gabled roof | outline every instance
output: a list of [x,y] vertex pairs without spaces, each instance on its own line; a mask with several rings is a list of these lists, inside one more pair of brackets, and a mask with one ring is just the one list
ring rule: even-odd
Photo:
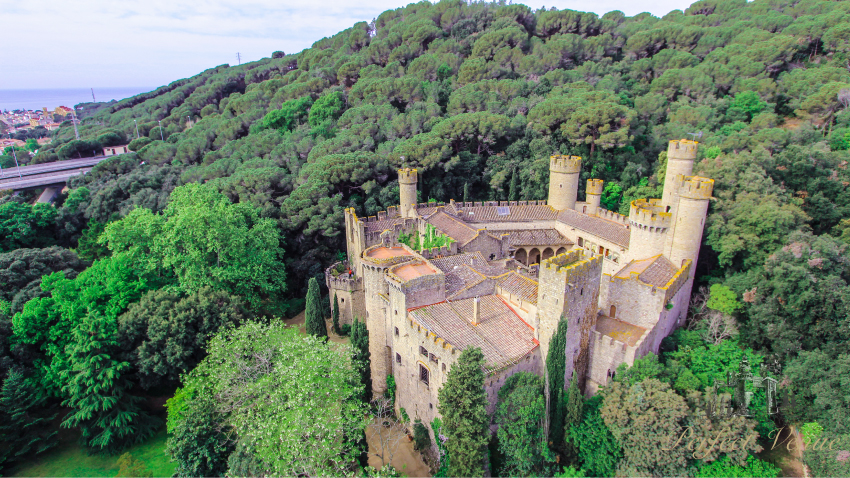
[[522,301],[536,305],[538,292],[538,283],[535,281],[516,272],[510,272],[501,279],[498,284],[502,289],[515,296],[519,297]]
[[507,231],[490,231],[492,235],[499,237],[500,234],[508,234],[508,243],[513,246],[538,245],[573,245],[574,243],[554,229],[529,229],[531,230]]
[[460,351],[468,346],[481,347],[489,371],[498,370],[518,360],[536,348],[538,344],[534,337],[534,332],[500,297],[493,295],[480,296],[480,321],[478,325],[472,325],[471,321],[473,314],[473,298],[435,304],[409,310],[410,317],[415,321]]
[[639,280],[647,284],[659,287],[665,287],[679,269],[663,255],[660,254],[646,259],[632,261],[615,274],[616,278],[627,279],[631,278],[632,273],[637,273]]
[[440,210],[429,217],[426,221],[437,228],[440,232],[450,237],[456,241],[461,245],[465,244],[474,238],[478,235],[478,231],[464,222]]
[[568,225],[595,235],[627,248],[629,247],[630,231],[624,224],[595,216],[591,216],[569,209],[558,212],[557,220]]

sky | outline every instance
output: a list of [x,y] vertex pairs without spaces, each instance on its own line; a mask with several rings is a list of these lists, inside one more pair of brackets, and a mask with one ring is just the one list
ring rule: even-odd
[[[0,23],[4,46],[0,51],[0,89],[28,89],[160,86],[222,64],[237,64],[237,52],[244,62],[258,60],[278,50],[295,53],[309,47],[316,41],[350,27],[358,21],[371,21],[384,11],[407,5],[406,0],[366,0],[329,2],[320,0],[150,0],[144,1],[108,0],[0,0],[2,19]],[[600,15],[618,9],[631,16],[646,11],[660,17],[673,10],[687,8],[692,1],[686,0],[530,0],[523,3],[534,9],[552,7],[594,12]]]

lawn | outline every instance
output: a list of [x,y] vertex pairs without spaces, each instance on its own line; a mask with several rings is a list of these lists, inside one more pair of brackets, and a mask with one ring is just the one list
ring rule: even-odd
[[[78,435],[77,430],[60,430],[60,443],[58,447],[34,458],[30,462],[6,471],[7,476],[36,477],[115,477],[119,470],[118,459],[120,455],[91,455],[77,443]],[[155,477],[171,477],[177,464],[170,462],[164,451],[167,435],[164,424],[157,434],[145,442],[127,450],[134,459],[144,463],[148,471]]]

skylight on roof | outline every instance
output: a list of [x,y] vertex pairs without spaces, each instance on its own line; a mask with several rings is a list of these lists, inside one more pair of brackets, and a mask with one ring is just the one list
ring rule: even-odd
[[496,208],[497,214],[497,215],[501,216],[505,216],[510,215],[510,211],[509,207],[504,206],[500,206]]

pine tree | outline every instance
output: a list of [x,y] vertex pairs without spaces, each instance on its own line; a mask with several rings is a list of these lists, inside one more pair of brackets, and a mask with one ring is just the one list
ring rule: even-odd
[[463,192],[463,202],[465,203],[470,201],[469,187],[469,183],[467,181],[464,185]]
[[305,313],[306,333],[320,337],[328,337],[327,328],[322,311],[321,297],[319,291],[318,281],[314,277],[309,279],[308,286],[308,291],[306,299],[306,309]]
[[0,440],[3,444],[4,451],[0,451],[0,467],[7,460],[18,460],[27,456],[41,453],[57,444],[57,434],[50,422],[55,418],[56,413],[49,414],[50,409],[46,407],[47,396],[45,392],[32,384],[19,369],[11,369],[3,383],[0,400]]
[[353,355],[352,360],[359,373],[359,382],[364,386],[363,395],[363,401],[367,403],[371,402],[372,398],[372,389],[371,368],[369,348],[369,333],[365,323],[355,319],[352,325],[351,336],[351,344],[353,348]]
[[556,331],[551,340],[548,355],[546,359],[546,368],[548,376],[549,394],[549,441],[554,447],[559,449],[563,448],[564,438],[564,416],[566,404],[564,389],[566,335],[569,322],[561,320]]
[[63,373],[64,382],[63,391],[68,398],[62,404],[72,409],[62,423],[63,427],[81,429],[81,443],[98,451],[114,453],[130,445],[142,442],[153,434],[158,421],[139,408],[143,398],[128,394],[132,385],[126,376],[131,364],[113,359],[118,349],[116,322],[96,312],[90,312],[74,330],[69,355],[70,368]]
[[511,181],[509,187],[509,194],[508,201],[519,201],[519,176],[515,167],[512,173]]
[[332,313],[333,327],[334,331],[337,335],[341,335],[339,320],[339,313],[338,300],[335,292],[333,297],[334,297],[332,305]]
[[480,348],[467,347],[460,355],[457,361],[450,369],[446,383],[439,391],[439,411],[443,417],[445,434],[447,438],[445,445],[451,458],[449,466],[449,476],[480,477],[484,475],[484,463],[487,451],[489,418],[485,406],[487,400],[484,390],[484,356]]

